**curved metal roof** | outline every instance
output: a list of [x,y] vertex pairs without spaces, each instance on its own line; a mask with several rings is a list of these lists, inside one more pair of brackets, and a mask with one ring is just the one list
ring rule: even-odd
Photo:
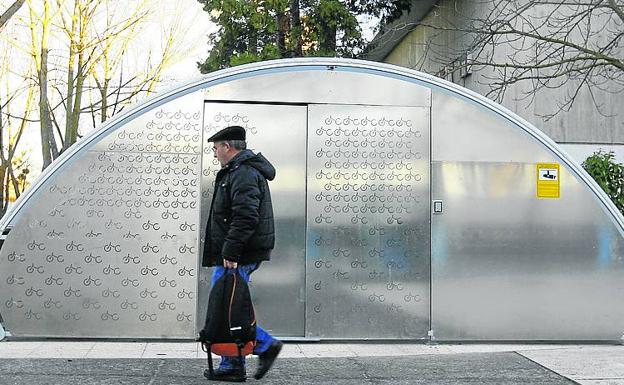
[[498,115],[512,123],[541,143],[565,164],[581,180],[589,187],[618,226],[619,233],[624,237],[624,218],[611,200],[590,176],[552,140],[528,122],[504,107],[472,91],[431,75],[398,66],[375,62],[350,59],[322,58],[299,58],[295,59],[285,59],[255,63],[217,71],[172,88],[138,104],[133,108],[108,120],[101,127],[85,137],[53,162],[39,177],[32,187],[17,200],[15,204],[0,221],[0,231],[4,231],[17,216],[20,210],[25,207],[29,200],[34,197],[45,181],[68,164],[73,156],[89,148],[117,128],[140,115],[169,101],[201,89],[237,79],[246,78],[262,74],[291,71],[327,70],[368,73],[407,81],[458,97]]

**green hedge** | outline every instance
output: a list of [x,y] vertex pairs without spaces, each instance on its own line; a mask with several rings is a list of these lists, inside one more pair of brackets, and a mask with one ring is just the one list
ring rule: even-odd
[[614,152],[605,152],[599,150],[585,160],[582,164],[584,168],[603,189],[615,204],[620,211],[624,214],[624,165],[614,162],[615,155]]

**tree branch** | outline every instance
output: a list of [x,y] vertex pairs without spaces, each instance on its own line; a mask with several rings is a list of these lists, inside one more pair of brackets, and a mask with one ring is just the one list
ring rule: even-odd
[[14,14],[22,7],[26,0],[17,0],[1,15],[0,16],[0,31],[3,27]]

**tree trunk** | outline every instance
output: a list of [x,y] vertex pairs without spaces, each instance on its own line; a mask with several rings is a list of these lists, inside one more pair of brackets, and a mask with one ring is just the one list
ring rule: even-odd
[[[44,3],[44,13],[42,23],[42,29],[40,53],[38,66],[37,70],[38,74],[40,126],[42,150],[43,162],[43,169],[50,165],[53,159],[53,146],[55,147],[50,114],[50,110],[48,102],[47,90],[47,74],[48,70],[47,66],[49,27],[50,21],[49,4],[46,0]],[[34,45],[36,37],[34,25],[30,27]],[[31,23],[35,22],[34,12],[31,8]]]
[[8,192],[9,190],[7,184],[6,182],[5,184],[5,177],[6,171],[3,166],[2,170],[2,174],[0,178],[0,182],[2,183],[0,189],[2,192],[2,196],[0,196],[2,203],[0,206],[0,217],[4,215],[8,209],[9,201],[9,196]]
[[41,67],[38,72],[39,88],[39,102],[40,124],[41,138],[43,161],[43,169],[50,165],[52,161],[51,143],[52,127],[47,96],[47,49],[42,48],[41,55]]
[[326,23],[322,23],[321,39],[320,44],[320,48],[321,54],[329,56],[336,56],[336,36],[337,32],[335,26],[330,26]]
[[302,46],[302,31],[300,15],[300,7],[299,0],[290,0],[291,25],[290,32],[290,40],[293,45],[291,56],[294,57],[303,57]]
[[250,33],[248,41],[248,52],[252,54],[253,55],[257,55],[258,53],[258,40],[257,42],[258,37],[256,29],[250,28]]
[[2,102],[0,99],[0,198],[2,198],[0,204],[0,217],[2,217],[6,211],[8,206],[8,200],[4,199],[5,195],[5,182],[4,184],[6,169],[6,159],[4,155],[4,128],[2,120]]
[[13,143],[9,143],[7,165],[9,174],[12,178],[15,195],[16,200],[20,196],[23,191],[24,184],[20,190],[19,181],[15,176],[13,172],[13,160],[20,141],[23,134],[27,125],[28,118],[31,107],[34,92],[32,86],[29,90],[25,105],[25,113],[20,124],[17,134],[14,138]]
[[4,26],[13,15],[22,7],[26,0],[17,0],[1,15],[0,16],[0,30]]
[[277,47],[279,52],[280,58],[286,57],[286,36],[288,29],[288,20],[284,12],[280,10],[276,15],[277,31]]
[[[82,93],[86,76],[85,71],[85,59],[84,42],[86,30],[86,25],[89,18],[80,0],[75,0],[74,13],[76,16],[78,27],[74,27],[72,20],[72,38],[75,44],[75,50],[78,54],[78,63],[74,71],[73,61],[71,64],[74,76],[73,77],[71,87],[68,83],[68,90],[67,95],[68,105],[72,107],[67,109],[67,124],[65,127],[65,143],[63,143],[63,151],[67,150],[78,138],[78,127],[80,120],[80,110],[82,103]],[[78,31],[76,37],[76,28]],[[73,101],[69,102],[72,98],[73,96]]]
[[105,79],[104,85],[103,86],[100,90],[101,98],[102,102],[101,109],[101,122],[103,123],[107,120],[108,100],[108,95],[109,79]]
[[9,163],[8,168],[8,173],[9,177],[7,181],[7,190],[9,189],[9,185],[8,187],[9,182],[11,183],[14,190],[16,200],[18,197],[19,199],[20,193],[19,184],[17,179],[14,174],[13,167],[13,165]]
[[609,5],[607,5],[611,8],[620,19],[623,23],[624,21],[624,10],[621,6],[617,4],[616,0],[610,0],[608,1]]
[[78,55],[78,67],[76,75],[75,92],[73,106],[73,111],[71,111],[71,117],[70,124],[67,131],[66,129],[65,145],[65,149],[69,148],[73,144],[77,142],[77,133],[79,125],[79,120],[81,112],[81,105],[84,82],[86,77],[84,69],[84,54],[81,50]]
[[5,199],[6,194],[5,193],[5,182],[4,184],[6,170],[4,164],[0,165],[0,199],[0,219],[5,214],[8,208],[8,199]]
[[111,62],[110,64],[111,56],[111,46],[112,44],[110,40],[107,40],[104,48],[103,57],[104,77],[104,81],[102,85],[96,78],[96,81],[100,92],[101,98],[101,106],[100,110],[101,116],[101,123],[103,123],[107,120],[108,108],[108,90],[111,78]]
[[78,19],[81,5],[79,0],[74,0],[74,9],[72,15],[71,25],[69,33],[69,38],[70,42],[69,47],[69,55],[67,69],[67,85],[66,106],[65,129],[63,148],[64,149],[68,148],[67,139],[70,138],[70,134],[72,125],[73,101],[74,93],[74,86],[75,78],[74,74],[75,70],[75,54],[77,49],[76,36],[76,30],[78,23]]

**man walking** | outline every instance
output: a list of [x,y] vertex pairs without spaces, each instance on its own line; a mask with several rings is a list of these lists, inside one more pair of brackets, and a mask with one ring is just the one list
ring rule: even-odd
[[[236,268],[247,282],[251,273],[258,269],[262,261],[268,261],[274,245],[274,226],[272,205],[268,182],[275,178],[275,168],[260,153],[256,154],[246,148],[245,129],[239,126],[230,126],[218,132],[207,140],[213,144],[214,155],[222,167],[216,175],[214,192],[207,224],[202,266],[215,266],[212,278],[212,285],[224,274],[233,273]],[[278,355],[283,344],[257,325],[256,331],[257,335],[254,353],[259,356],[258,369],[253,378],[261,379],[271,367]],[[214,377],[207,370],[203,374],[211,380],[242,382],[246,380],[245,360],[240,361],[237,357],[222,357],[220,365],[214,372]]]

